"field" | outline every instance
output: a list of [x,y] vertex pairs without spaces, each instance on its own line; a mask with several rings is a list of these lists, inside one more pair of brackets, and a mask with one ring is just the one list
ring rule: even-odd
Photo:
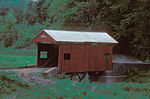
[[[126,82],[109,84],[102,84],[94,82],[89,82],[89,80],[84,80],[81,82],[77,82],[66,79],[52,78],[46,77],[44,78],[49,79],[55,82],[44,86],[42,85],[31,85],[25,81],[23,81],[20,77],[16,75],[16,73],[12,71],[6,72],[0,72],[0,99],[149,99],[150,97],[150,72],[148,71],[142,71],[140,72],[136,70],[135,71],[129,74],[127,80],[126,78]],[[35,49],[31,50],[25,49],[20,49],[0,48],[0,68],[15,68],[36,63],[36,51]]]
[[36,50],[34,49],[30,50],[32,49],[16,49],[4,48],[0,48],[0,67],[1,69],[8,68],[16,68],[29,65],[34,64],[36,64]]

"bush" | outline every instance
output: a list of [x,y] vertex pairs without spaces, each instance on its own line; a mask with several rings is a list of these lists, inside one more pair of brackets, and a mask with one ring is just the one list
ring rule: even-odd
[[150,83],[150,78],[149,80],[150,76],[150,72],[148,71],[140,70],[140,71],[137,69],[133,69],[132,72],[131,70],[125,80],[127,82],[141,83]]
[[17,91],[17,89],[21,87],[24,88],[29,88],[30,86],[30,85],[22,80],[17,76],[15,72],[11,71],[7,72],[0,72],[0,94],[9,94],[15,91]]

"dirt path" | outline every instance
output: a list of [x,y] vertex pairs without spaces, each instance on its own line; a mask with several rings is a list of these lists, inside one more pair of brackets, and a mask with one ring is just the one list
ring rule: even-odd
[[19,69],[1,69],[0,71],[13,71],[21,73],[41,73],[49,69],[50,68],[23,68]]
[[14,71],[15,71],[18,76],[24,81],[28,82],[29,84],[36,85],[45,85],[55,83],[55,82],[50,79],[45,79],[42,74],[43,72],[49,69],[50,68],[23,68],[21,69],[1,69],[0,71],[11,71],[9,70]]

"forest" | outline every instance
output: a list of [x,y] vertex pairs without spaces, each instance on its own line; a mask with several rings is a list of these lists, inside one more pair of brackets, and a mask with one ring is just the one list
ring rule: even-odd
[[43,29],[71,30],[82,31],[106,31],[112,34],[119,43],[114,49],[114,53],[124,54],[136,57],[143,60],[147,60],[150,59],[150,9],[149,11],[150,5],[150,0],[0,0],[0,47],[7,47],[20,49],[25,48],[33,48],[34,46],[31,40],[36,35]]

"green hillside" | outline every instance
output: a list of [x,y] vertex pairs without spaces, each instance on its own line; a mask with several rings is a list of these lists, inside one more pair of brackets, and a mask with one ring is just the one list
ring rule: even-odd
[[29,48],[35,47],[30,40],[43,29],[57,29],[66,30],[97,31],[108,31],[113,34],[115,38],[119,41],[119,44],[115,47],[114,51],[118,53],[131,55],[139,58],[143,60],[150,59],[150,29],[150,1],[148,0],[0,0],[0,45],[4,47],[23,48],[31,47]]

